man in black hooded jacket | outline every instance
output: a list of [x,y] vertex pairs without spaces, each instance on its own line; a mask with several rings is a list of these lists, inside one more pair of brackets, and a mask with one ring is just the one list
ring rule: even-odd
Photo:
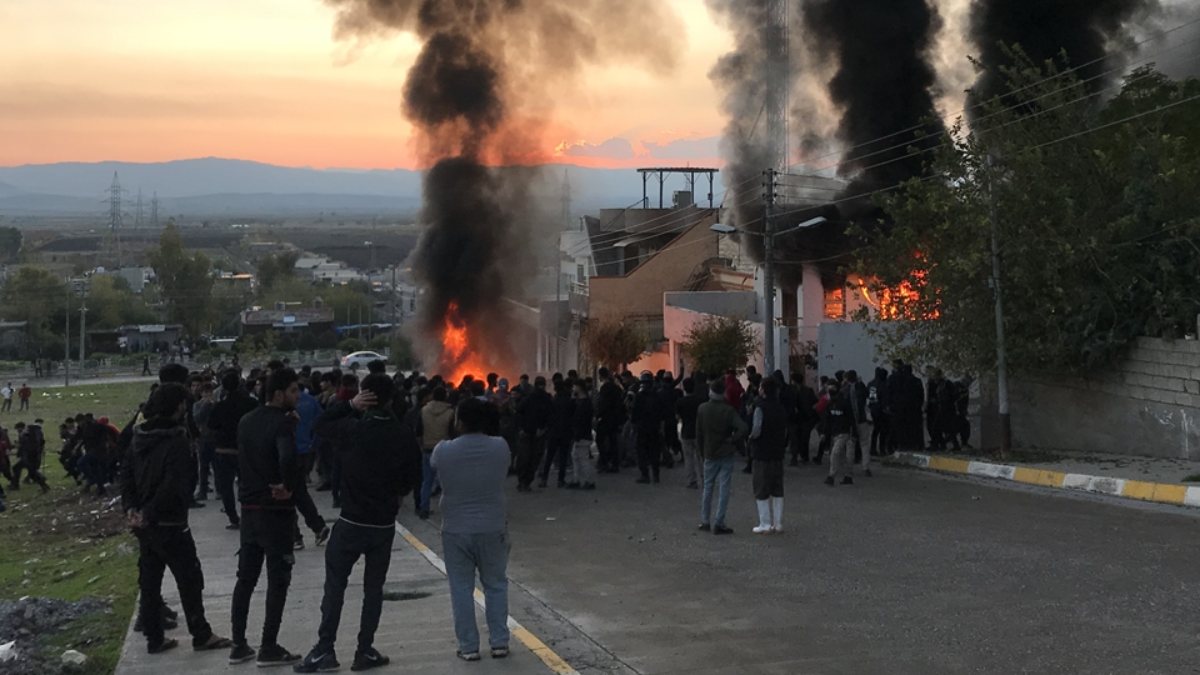
[[343,439],[338,447],[341,454],[342,508],[339,520],[334,525],[325,551],[325,581],[317,643],[302,662],[295,667],[296,672],[326,672],[339,667],[334,649],[349,576],[359,558],[364,557],[363,602],[357,648],[352,670],[359,671],[386,665],[390,660],[378,652],[373,644],[382,611],[383,589],[390,563],[400,499],[420,484],[422,453],[414,431],[395,416],[391,406],[394,390],[393,380],[384,373],[373,373],[363,380],[358,394],[351,401],[338,403],[323,413],[315,422],[314,431],[318,436]]
[[204,580],[193,537],[188,524],[188,513],[191,502],[192,453],[185,421],[189,393],[181,384],[169,383],[157,387],[145,408],[147,420],[134,430],[130,452],[122,468],[122,503],[129,522],[139,542],[139,578],[141,624],[151,654],[160,653],[178,646],[176,639],[165,639],[161,590],[164,570],[169,568],[175,578],[194,649],[198,651],[229,648],[230,640],[215,635],[206,619],[202,599]]

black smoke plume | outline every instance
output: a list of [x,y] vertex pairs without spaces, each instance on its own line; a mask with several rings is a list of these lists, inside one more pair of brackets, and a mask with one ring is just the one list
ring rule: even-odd
[[[427,229],[413,255],[414,272],[425,291],[422,301],[424,331],[436,348],[450,308],[456,306],[472,337],[471,347],[486,363],[516,367],[504,349],[511,335],[503,303],[539,272],[531,254],[538,209],[529,194],[537,171],[503,166],[538,163],[547,157],[539,151],[539,125],[551,112],[555,96],[570,94],[582,66],[626,59],[663,73],[674,67],[682,25],[662,3],[633,0],[325,0],[339,12],[335,34],[341,38],[372,38],[396,32],[412,32],[424,43],[404,86],[403,112],[416,127],[418,156],[430,168],[425,175],[421,219]],[[458,365],[442,356],[440,366],[447,374]]]
[[845,196],[853,196],[892,187],[922,173],[928,154],[910,154],[910,148],[921,150],[940,142],[944,130],[934,103],[937,75],[930,59],[934,40],[943,22],[928,0],[811,0],[802,6],[808,41],[819,57],[836,63],[836,72],[828,84],[831,99],[843,111],[836,135],[845,148],[838,174],[852,182]]
[[1054,60],[1061,65],[1064,54],[1069,67],[1078,69],[1076,73],[1091,93],[1103,89],[1121,76],[1121,67],[1132,50],[1134,21],[1160,10],[1158,0],[1060,0],[1031,2],[1027,0],[973,0],[970,31],[979,51],[979,62],[982,72],[971,96],[972,106],[1002,96],[1008,88],[1002,68],[1013,64],[1009,49],[1016,44],[1036,65]]
[[[837,172],[851,184],[842,194],[821,192],[821,200],[840,204],[795,210],[775,222],[777,230],[820,214],[831,222],[777,240],[778,257],[787,262],[823,259],[826,271],[846,262],[837,258],[851,246],[844,234],[849,220],[881,218],[868,198],[853,199],[849,197],[888,188],[920,174],[928,155],[909,157],[909,146],[923,148],[940,141],[943,129],[934,104],[936,76],[930,53],[942,20],[927,0],[810,0],[800,3],[799,17],[791,32],[790,72],[773,78],[768,55],[778,52],[769,41],[778,35],[762,28],[769,23],[771,0],[709,0],[709,8],[732,29],[736,49],[722,58],[710,76],[725,94],[724,111],[729,118],[724,136],[726,185],[732,187],[749,180],[748,199],[732,189],[728,197],[736,224],[753,232],[761,229],[762,202],[753,197],[763,191],[754,179],[771,165],[771,140],[765,137],[761,106],[770,87],[804,86],[793,98],[792,134],[802,155],[824,148],[843,148]],[[782,283],[797,284],[800,265],[783,265]],[[762,258],[761,236],[742,239],[753,256]]]

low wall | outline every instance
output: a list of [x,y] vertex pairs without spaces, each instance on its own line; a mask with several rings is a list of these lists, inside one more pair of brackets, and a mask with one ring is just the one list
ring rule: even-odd
[[1013,381],[1010,401],[1014,444],[1019,446],[1130,454],[1196,460],[1200,457],[1200,341],[1170,341],[1140,337],[1124,364],[1086,379],[1021,379]]

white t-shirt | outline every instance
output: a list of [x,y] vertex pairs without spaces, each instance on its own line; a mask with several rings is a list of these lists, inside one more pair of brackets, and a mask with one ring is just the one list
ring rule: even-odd
[[13,395],[14,391],[10,386],[6,386],[0,389],[0,396],[3,396],[4,399],[10,399]]

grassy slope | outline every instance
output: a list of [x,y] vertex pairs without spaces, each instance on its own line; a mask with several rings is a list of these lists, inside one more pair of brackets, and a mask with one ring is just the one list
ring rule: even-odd
[[118,508],[105,509],[106,501],[81,496],[58,462],[58,425],[63,418],[81,411],[110,417],[117,427],[124,426],[145,396],[149,388],[144,382],[49,389],[35,392],[29,413],[0,413],[0,424],[9,429],[19,420],[45,419],[48,452],[43,467],[53,491],[45,496],[34,486],[23,487],[19,492],[8,491],[9,509],[0,518],[0,599],[15,599],[26,595],[75,600],[85,597],[103,597],[112,601],[113,614],[84,618],[46,641],[57,650],[76,648],[90,657],[83,673],[111,673],[117,661],[136,597],[136,547],[125,529]]

